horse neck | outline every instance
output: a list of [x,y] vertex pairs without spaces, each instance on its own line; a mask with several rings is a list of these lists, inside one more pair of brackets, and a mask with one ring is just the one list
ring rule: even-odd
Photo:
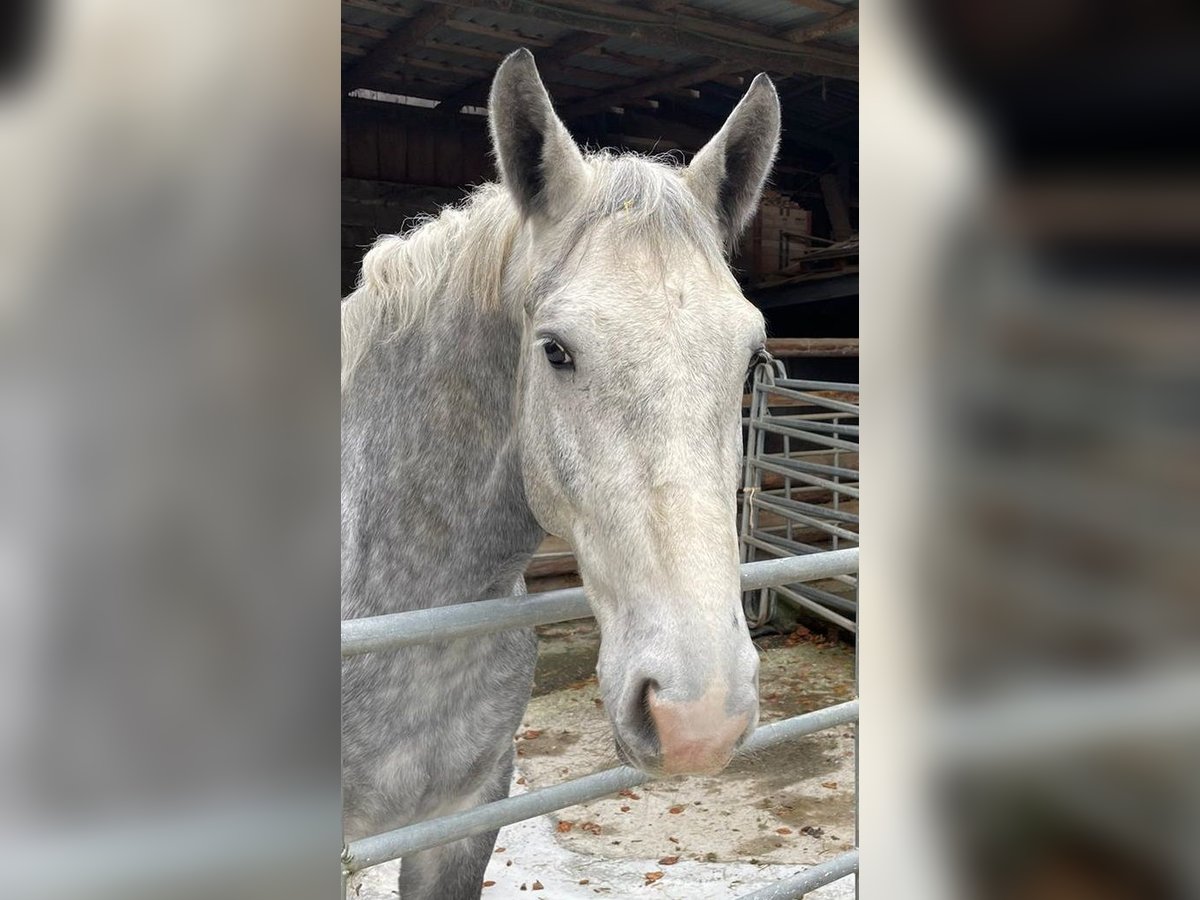
[[520,467],[517,408],[522,322],[504,309],[483,310],[459,303],[440,304],[435,300],[425,317],[398,337],[376,344],[360,365],[343,403],[343,545],[347,555],[343,594],[354,616],[459,602],[510,592],[542,535],[526,503]]

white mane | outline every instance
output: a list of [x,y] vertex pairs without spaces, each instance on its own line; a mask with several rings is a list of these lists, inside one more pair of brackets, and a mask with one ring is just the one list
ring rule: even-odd
[[[381,236],[364,257],[356,290],[343,301],[341,318],[342,390],[347,388],[354,370],[374,344],[403,332],[427,314],[435,298],[439,304],[474,303],[485,309],[500,305],[504,268],[520,224],[520,213],[507,189],[491,182],[478,188],[460,204],[447,208],[403,234]],[[679,169],[670,159],[602,151],[585,156],[590,172],[589,189],[569,219],[561,224],[560,236],[567,253],[597,221],[621,214],[623,235],[640,247],[683,240],[700,247],[711,262],[724,269],[724,255],[711,214],[704,209],[684,183]]]
[[375,341],[403,332],[424,315],[435,297],[444,302],[465,302],[467,297],[484,306],[498,305],[503,266],[519,223],[519,214],[509,195],[500,185],[487,183],[458,205],[443,209],[437,217],[429,217],[405,233],[381,236],[364,256],[356,289],[343,301],[341,316],[342,390],[346,388],[353,372]]

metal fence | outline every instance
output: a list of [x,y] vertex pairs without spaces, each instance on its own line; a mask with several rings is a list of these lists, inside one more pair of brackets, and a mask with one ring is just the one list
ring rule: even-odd
[[[410,854],[584,802],[651,780],[647,774],[627,766],[620,766],[558,784],[351,842],[342,853],[343,889],[355,872]],[[419,643],[463,638],[509,629],[585,618],[591,615],[582,589],[576,588],[522,596],[514,596],[342,622],[342,656],[384,652]],[[858,571],[858,548],[845,548],[832,551],[746,563],[741,566],[741,583],[744,591],[842,576]],[[750,752],[858,720],[857,699],[759,727],[744,748]],[[796,897],[857,870],[857,851],[851,851],[751,896],[759,899]]]
[[[787,378],[780,360],[756,366],[747,424],[747,449],[744,465],[740,542],[743,562],[815,553],[858,545],[858,385]],[[822,587],[799,583],[769,586],[746,596],[746,616],[751,629],[765,626],[776,616],[778,599],[854,633],[857,629],[857,577],[844,573]]]

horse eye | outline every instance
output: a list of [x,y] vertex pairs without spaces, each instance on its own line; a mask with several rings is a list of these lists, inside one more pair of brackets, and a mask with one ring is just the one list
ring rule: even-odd
[[557,369],[568,369],[573,368],[573,359],[564,347],[556,341],[552,340],[547,340],[543,345],[543,349],[547,360],[551,366]]

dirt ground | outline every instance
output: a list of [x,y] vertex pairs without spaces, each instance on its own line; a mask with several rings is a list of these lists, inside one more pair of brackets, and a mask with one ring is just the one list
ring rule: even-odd
[[[484,898],[660,897],[693,900],[737,897],[853,848],[855,835],[854,726],[842,726],[738,760],[717,778],[670,778],[564,810],[555,815],[502,830],[488,874]],[[619,764],[593,672],[600,639],[593,622],[587,620],[544,627],[533,696],[517,738],[516,792],[540,788]],[[761,651],[760,689],[762,722],[766,723],[847,700],[854,696],[854,648],[806,636],[801,640],[772,637],[757,641]],[[359,897],[395,898],[395,865],[364,872]],[[808,895],[814,899],[852,896],[852,877]]]

